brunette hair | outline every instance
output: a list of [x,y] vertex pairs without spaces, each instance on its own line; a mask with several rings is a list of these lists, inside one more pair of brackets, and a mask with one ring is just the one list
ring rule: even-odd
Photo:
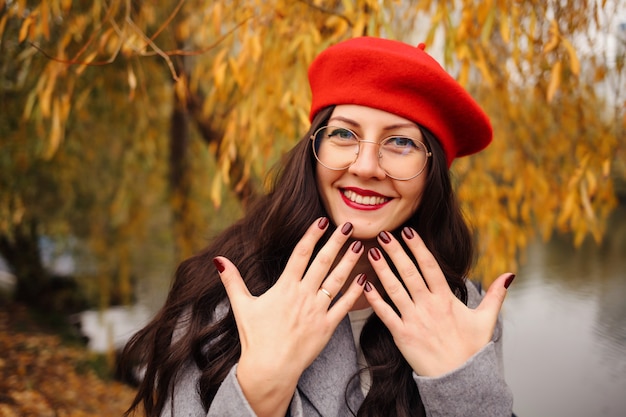
[[[140,364],[145,372],[139,384],[137,395],[125,415],[129,415],[142,406],[147,417],[156,417],[161,414],[168,398],[173,396],[178,373],[190,362],[200,370],[198,389],[203,406],[208,409],[225,377],[240,358],[241,346],[233,314],[224,288],[212,261],[218,254],[227,257],[237,266],[250,292],[257,296],[268,290],[281,274],[294,247],[315,219],[327,215],[320,200],[314,174],[316,167],[309,136],[328,121],[334,106],[318,112],[309,131],[284,158],[284,164],[273,173],[274,182],[268,193],[254,202],[244,217],[221,233],[200,253],[182,262],[177,269],[166,302],[150,323],[133,336],[122,352],[122,368]],[[420,206],[405,225],[413,227],[421,236],[439,263],[452,290],[465,303],[467,296],[464,281],[472,260],[472,241],[453,194],[444,151],[429,131],[423,130],[433,153],[426,185]],[[372,377],[372,386],[363,404],[357,412],[358,416],[388,415],[394,411],[399,416],[414,415],[416,408],[424,412],[411,369],[395,345],[389,331],[373,314],[363,329],[361,343]],[[321,247],[331,234],[330,228],[316,249]]]

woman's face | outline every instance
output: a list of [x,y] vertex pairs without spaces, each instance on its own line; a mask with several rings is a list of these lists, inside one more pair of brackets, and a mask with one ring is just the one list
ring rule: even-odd
[[371,142],[379,143],[383,139],[393,135],[407,136],[426,143],[420,130],[416,124],[405,118],[381,110],[355,105],[337,105],[331,115],[327,125],[351,129],[360,139],[369,142],[360,144],[360,150],[357,160],[349,167],[342,170],[330,170],[317,162],[316,180],[323,204],[332,221],[338,226],[348,221],[354,225],[353,237],[362,240],[373,239],[382,231],[392,231],[401,226],[417,209],[420,203],[428,172],[428,165],[420,175],[412,179],[403,181],[390,178],[379,164],[379,147]]

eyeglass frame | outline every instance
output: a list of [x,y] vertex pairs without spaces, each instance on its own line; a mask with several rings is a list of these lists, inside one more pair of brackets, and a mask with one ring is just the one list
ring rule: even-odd
[[[378,142],[369,140],[361,139],[359,135],[351,129],[345,127],[330,125],[324,125],[315,130],[315,131],[310,137],[314,157],[316,161],[326,168],[335,171],[340,171],[350,168],[357,160],[361,151],[361,143],[371,143],[377,145],[379,150],[378,161],[379,167],[384,171],[386,176],[395,180],[402,181],[408,181],[417,177],[422,174],[428,165],[428,159],[433,156],[432,152],[425,141],[419,140],[407,135],[392,135],[384,137]],[[421,144],[425,150],[426,159],[424,165],[418,173],[408,178],[401,178],[390,175],[384,167],[379,163],[383,156],[380,152],[380,146],[387,140],[396,137],[405,137],[413,141]],[[341,168],[333,168],[328,166],[321,162],[317,154],[316,146],[316,140],[317,134],[323,129],[325,129],[329,127],[335,127],[347,130],[356,137],[358,147],[357,150],[356,156],[350,164]]]

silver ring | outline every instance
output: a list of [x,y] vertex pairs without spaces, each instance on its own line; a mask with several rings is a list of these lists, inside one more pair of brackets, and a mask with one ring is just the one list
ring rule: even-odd
[[320,291],[326,295],[331,301],[333,300],[333,296],[329,291],[322,287],[318,290]]

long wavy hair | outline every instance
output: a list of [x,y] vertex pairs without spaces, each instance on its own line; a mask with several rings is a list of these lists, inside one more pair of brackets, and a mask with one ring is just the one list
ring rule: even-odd
[[[308,228],[318,217],[327,215],[320,200],[315,178],[316,163],[310,144],[310,136],[317,128],[326,124],[334,108],[330,107],[318,112],[309,131],[285,157],[282,164],[273,173],[269,192],[255,201],[243,218],[218,235],[203,251],[181,263],[176,270],[174,280],[165,304],[151,321],[130,339],[121,356],[121,366],[126,369],[139,363],[145,372],[140,381],[136,397],[125,415],[130,415],[141,406],[148,417],[156,417],[161,414],[168,398],[172,396],[177,375],[191,361],[200,371],[198,387],[203,406],[208,409],[225,377],[240,358],[241,346],[233,314],[224,288],[212,261],[218,254],[227,257],[237,266],[250,292],[257,296],[268,290],[281,274],[293,249]],[[428,131],[422,130],[433,152],[420,207],[404,226],[411,226],[419,233],[439,263],[453,292],[465,303],[467,296],[464,281],[472,260],[472,240],[453,193],[444,153],[437,140]],[[372,315],[364,327],[360,341],[372,379],[372,385],[361,407],[352,413],[360,417],[371,417],[383,415],[414,416],[418,409],[425,415],[417,387],[412,378],[412,371],[394,343],[391,334],[376,316]],[[321,247],[331,234],[330,228],[316,249]],[[392,233],[399,235],[400,228]]]

